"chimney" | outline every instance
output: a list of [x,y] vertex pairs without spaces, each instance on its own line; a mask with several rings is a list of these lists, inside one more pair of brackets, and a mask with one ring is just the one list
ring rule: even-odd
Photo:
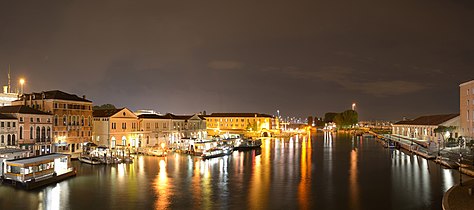
[[86,95],[83,95],[82,98],[85,99],[86,99]]

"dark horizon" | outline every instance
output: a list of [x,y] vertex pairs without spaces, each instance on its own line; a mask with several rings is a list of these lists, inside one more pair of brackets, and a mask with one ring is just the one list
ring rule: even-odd
[[149,1],[129,2],[125,1],[101,2],[61,1],[31,2],[4,1],[0,4],[0,84],[7,85],[7,65],[11,64],[13,88],[17,85],[19,78],[26,78],[25,93],[59,89],[80,96],[85,95],[97,105],[108,103],[132,109],[153,109],[161,113],[232,112],[258,112],[276,115],[276,109],[283,116],[322,116],[327,112],[340,112],[350,108],[355,101],[361,120],[397,120],[431,114],[459,113],[459,84],[474,79],[474,2],[462,0],[456,1],[427,0],[382,2],[370,0],[360,2],[326,1],[291,2],[281,1],[250,1],[228,2],[213,1],[185,2]]

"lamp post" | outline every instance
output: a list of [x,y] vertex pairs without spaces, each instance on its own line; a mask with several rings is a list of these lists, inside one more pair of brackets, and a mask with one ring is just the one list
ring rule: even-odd
[[20,94],[23,95],[24,91],[23,87],[24,87],[25,80],[22,78],[19,80],[20,86]]

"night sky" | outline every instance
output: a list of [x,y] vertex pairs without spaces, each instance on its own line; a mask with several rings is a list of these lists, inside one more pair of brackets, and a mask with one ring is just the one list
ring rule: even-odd
[[459,83],[474,79],[474,0],[367,0],[349,1],[333,0],[289,1],[223,0],[111,1],[34,1],[0,0],[0,84],[7,84],[7,64],[11,64],[13,81],[16,86],[19,76],[26,79],[25,92],[59,89],[79,95],[85,95],[96,104],[109,103],[134,109],[154,109],[160,112],[193,113],[205,110],[209,112],[260,112],[276,115],[277,108],[283,116],[321,116],[326,112],[350,109],[352,102],[356,102],[361,119],[385,119],[394,120],[426,114],[459,113]]

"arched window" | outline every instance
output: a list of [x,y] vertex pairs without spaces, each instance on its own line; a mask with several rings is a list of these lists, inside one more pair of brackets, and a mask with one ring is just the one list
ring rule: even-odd
[[30,139],[33,139],[34,137],[33,138],[34,130],[32,126],[30,128]]
[[54,126],[58,126],[58,115],[55,115],[54,118]]
[[7,145],[11,145],[11,136],[12,135],[8,134],[7,139]]
[[16,141],[15,143],[16,139],[16,137],[13,133],[12,138],[12,140],[11,145],[16,145]]
[[47,127],[47,138],[49,139],[51,136],[51,128],[49,127]]
[[81,116],[81,126],[84,126],[84,116]]
[[88,118],[88,126],[92,126],[92,123],[90,115]]
[[20,126],[19,135],[19,139],[23,139],[23,126]]
[[45,140],[46,136],[46,130],[44,126],[43,125],[41,132],[41,139],[44,140]]
[[40,133],[40,128],[38,125],[36,128],[36,137],[37,141],[39,141],[41,136]]
[[67,116],[65,115],[63,115],[63,126],[66,126],[67,124]]
[[0,143],[2,144],[6,143],[4,141],[4,135],[1,135],[1,142]]

